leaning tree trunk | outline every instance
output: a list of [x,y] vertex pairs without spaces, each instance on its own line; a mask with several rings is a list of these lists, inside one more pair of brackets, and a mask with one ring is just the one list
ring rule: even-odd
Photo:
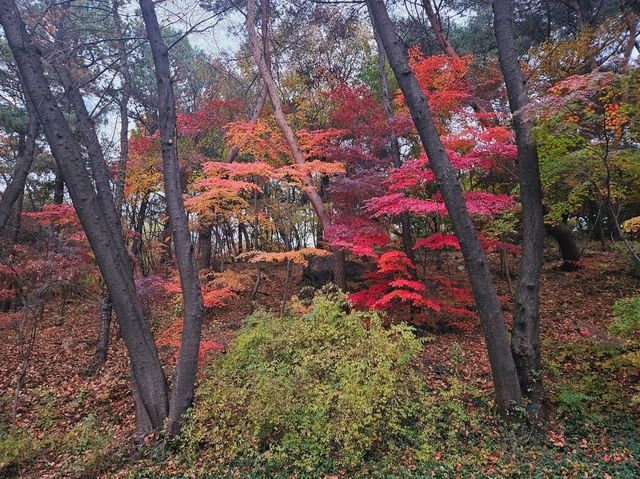
[[483,329],[493,377],[497,409],[502,413],[506,413],[522,399],[514,362],[510,350],[499,301],[486,258],[476,234],[475,228],[464,199],[459,181],[441,142],[431,115],[427,99],[409,65],[406,53],[400,39],[396,34],[383,0],[368,0],[372,20],[383,42],[385,51],[405,99],[435,175],[438,187],[442,195],[462,250],[478,313]]
[[533,137],[533,120],[524,114],[523,109],[529,102],[525,87],[525,81],[519,64],[512,25],[512,15],[509,0],[493,0],[495,34],[497,39],[500,64],[507,90],[510,107],[513,117],[518,155],[518,172],[522,210],[523,238],[523,248],[515,299],[516,306],[511,341],[511,347],[518,374],[521,391],[531,402],[534,419],[540,413],[544,394],[541,372],[540,355],[539,314],[540,275],[543,262],[543,253],[545,229],[544,225],[541,187],[537,149]]
[[14,0],[0,0],[0,22],[19,69],[24,90],[34,106],[54,157],[61,170],[77,213],[106,284],[109,289],[129,354],[135,385],[139,393],[139,409],[144,412],[144,423],[148,426],[139,432],[147,433],[161,428],[167,413],[167,387],[165,378],[150,331],[144,321],[141,306],[137,298],[129,260],[120,229],[111,197],[101,198],[94,188],[89,173],[84,167],[84,159],[79,145],[61,110],[55,101],[45,75],[40,53],[33,43]]
[[[131,76],[129,71],[125,40],[123,39],[124,31],[118,9],[118,1],[114,0],[112,7],[117,41],[118,58],[123,79],[119,104],[120,118],[120,148],[114,198],[116,212],[122,219],[122,208],[126,175],[126,166],[128,158],[128,136],[129,132],[128,113],[128,105],[131,87]],[[106,285],[102,290],[100,312],[100,325],[96,349],[91,362],[85,374],[89,376],[93,375],[103,366],[107,359],[110,341],[113,306]]]
[[177,154],[176,107],[171,75],[168,50],[163,40],[152,0],[139,0],[154,63],[158,90],[159,123],[165,194],[183,295],[183,328],[179,358],[173,382],[167,431],[172,435],[178,433],[185,413],[192,403],[198,358],[204,309],[197,264],[193,251],[186,213],[184,207]]
[[575,236],[569,227],[562,223],[552,225],[545,225],[546,232],[550,236],[555,239],[558,245],[563,262],[562,270],[571,271],[577,269],[577,263],[581,256],[580,250],[576,242]]
[[21,196],[24,190],[25,184],[33,163],[35,157],[36,139],[38,134],[39,126],[36,112],[29,99],[25,97],[25,103],[27,112],[28,122],[27,130],[24,136],[24,143],[21,149],[16,167],[10,182],[7,186],[0,201],[0,233],[4,228],[11,215],[14,205]]
[[[249,46],[253,57],[265,85],[272,104],[276,121],[297,164],[303,165],[305,161],[297,139],[285,116],[277,87],[273,78],[265,57],[268,53],[261,54],[255,27],[256,4],[255,0],[247,0],[247,18],[246,23],[249,40]],[[320,195],[311,177],[307,175],[303,180],[303,190],[307,196],[324,230],[331,224],[330,219]],[[346,279],[344,273],[344,254],[339,250],[334,248],[333,261],[334,282],[342,289],[346,289]]]

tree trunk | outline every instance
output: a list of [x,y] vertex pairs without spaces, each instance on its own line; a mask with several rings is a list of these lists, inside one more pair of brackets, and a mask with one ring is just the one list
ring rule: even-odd
[[184,414],[192,404],[197,367],[204,307],[198,271],[182,197],[183,193],[180,182],[180,173],[177,155],[176,107],[169,62],[169,52],[163,40],[152,0],[140,0],[139,2],[146,29],[146,34],[150,44],[154,63],[158,89],[159,123],[165,194],[183,295],[183,329],[179,357],[173,381],[167,430],[171,436],[179,432]]
[[0,201],[0,232],[4,229],[12,213],[14,204],[21,196],[24,190],[25,184],[35,158],[36,139],[38,134],[39,127],[37,114],[29,99],[25,99],[25,103],[28,116],[28,127],[24,137],[23,145],[20,149],[18,161],[11,179],[4,192]]
[[[247,18],[246,23],[250,49],[266,88],[273,107],[275,119],[297,164],[303,165],[305,161],[295,134],[286,119],[280,99],[278,90],[267,63],[265,59],[268,55],[268,48],[262,55],[259,47],[255,25],[256,4],[255,0],[247,0]],[[311,177],[307,175],[303,180],[303,190],[308,198],[324,230],[330,225],[330,219],[320,195]],[[344,256],[337,249],[333,249],[334,271],[344,271]],[[335,282],[341,289],[345,289],[344,275],[335,278],[342,283]]]
[[99,371],[106,361],[108,354],[113,309],[110,296],[107,288],[103,288],[101,297],[100,314],[100,324],[96,348],[91,362],[84,373],[85,377],[90,377],[94,375]]
[[[397,136],[393,128],[393,122],[394,118],[392,105],[390,97],[386,67],[386,56],[381,38],[376,29],[374,27],[374,36],[376,43],[378,54],[378,72],[380,80],[382,101],[386,120],[389,131],[389,147],[394,167],[399,168],[402,164],[400,149]],[[412,262],[416,260],[413,248],[413,242],[410,216],[408,212],[404,212],[400,216],[402,244],[404,252],[410,258]]]
[[497,409],[502,413],[506,413],[521,400],[521,395],[514,363],[510,350],[501,310],[501,305],[491,276],[486,258],[476,234],[475,228],[466,206],[459,181],[439,137],[431,115],[427,99],[409,66],[406,53],[400,39],[396,34],[383,0],[368,0],[372,20],[383,42],[385,51],[405,99],[435,175],[438,187],[442,195],[462,250],[478,313],[483,329],[493,377]]
[[446,55],[452,58],[461,58],[447,37],[444,31],[439,13],[435,10],[431,0],[421,0],[428,19],[434,32],[434,35],[439,46]]
[[59,205],[63,203],[64,199],[64,183],[61,171],[59,167],[56,167],[54,185],[53,204]]
[[0,0],[0,21],[20,72],[24,91],[35,107],[53,155],[61,170],[77,213],[113,301],[131,361],[132,373],[139,391],[139,407],[144,412],[146,424],[150,425],[145,432],[151,432],[150,428],[157,430],[161,428],[167,413],[167,392],[166,381],[151,334],[143,319],[141,306],[137,298],[129,260],[119,226],[113,219],[116,215],[111,195],[106,198],[99,197],[84,166],[84,161],[81,150],[70,127],[55,100],[47,82],[39,52],[33,44],[14,0]]
[[212,243],[211,239],[212,233],[212,229],[211,225],[205,225],[200,226],[198,230],[197,256],[200,269],[209,269],[211,266],[211,261]]
[[539,325],[539,307],[540,275],[543,262],[543,254],[545,230],[543,216],[542,196],[537,149],[533,137],[533,121],[521,113],[529,101],[525,88],[525,81],[519,64],[512,25],[512,15],[509,0],[493,0],[495,34],[497,39],[500,64],[507,90],[510,107],[513,117],[518,155],[517,163],[522,209],[523,239],[523,247],[515,299],[516,306],[511,341],[511,346],[522,393],[531,401],[533,419],[540,413],[544,394],[541,372]]
[[558,224],[556,225],[545,225],[546,231],[549,235],[555,239],[558,244],[561,256],[564,263],[563,268],[568,271],[576,270],[576,262],[580,259],[581,254],[573,233],[569,227],[563,224]]

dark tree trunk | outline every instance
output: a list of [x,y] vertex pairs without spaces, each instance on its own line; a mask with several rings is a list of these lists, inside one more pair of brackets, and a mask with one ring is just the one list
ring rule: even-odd
[[[380,80],[382,101],[386,120],[389,131],[389,147],[394,167],[399,168],[402,164],[400,149],[397,136],[393,128],[393,122],[394,118],[388,83],[386,65],[386,56],[383,43],[376,29],[374,27],[374,36],[378,52],[378,72]],[[411,227],[411,222],[409,213],[405,212],[400,215],[401,233],[403,248],[406,255],[410,258],[412,262],[416,260],[413,248],[413,241]]]
[[0,18],[6,37],[17,63],[25,93],[35,107],[53,155],[61,170],[74,205],[113,301],[131,362],[132,370],[139,393],[139,407],[145,417],[140,420],[149,426],[144,432],[161,429],[167,413],[167,390],[166,381],[151,334],[143,319],[142,309],[137,297],[129,260],[120,229],[111,194],[106,198],[99,197],[85,168],[81,150],[61,110],[56,103],[47,82],[39,52],[33,44],[14,0],[0,0]]
[[529,101],[525,88],[525,81],[519,64],[512,25],[512,14],[509,0],[493,0],[495,34],[497,39],[500,64],[507,90],[510,107],[513,117],[518,154],[518,172],[522,210],[523,238],[523,248],[515,299],[516,306],[511,341],[511,347],[518,374],[521,391],[531,402],[534,419],[541,410],[544,393],[541,374],[539,324],[539,308],[540,274],[543,262],[543,253],[545,229],[544,225],[541,186],[537,150],[532,134],[533,121],[521,112]]
[[205,225],[200,226],[198,230],[197,256],[200,269],[208,269],[211,267],[212,245],[212,229],[211,225]]
[[[24,135],[24,139],[20,149],[18,161],[11,179],[4,192],[0,201],[0,232],[4,229],[12,213],[16,211],[14,205],[23,194],[26,181],[32,166],[35,156],[36,139],[38,134],[39,127],[37,114],[29,99],[25,99],[25,101],[28,117],[28,128]],[[14,228],[18,225],[14,224]]]
[[494,382],[496,404],[499,411],[506,413],[522,399],[514,362],[510,350],[499,301],[486,258],[476,234],[475,228],[466,206],[459,181],[439,137],[431,115],[427,99],[409,66],[406,53],[400,39],[396,34],[383,0],[368,0],[372,20],[383,42],[385,51],[405,99],[435,175],[438,187],[442,195],[462,250],[478,313],[483,329]]
[[143,250],[143,239],[142,237],[147,210],[149,202],[148,195],[146,195],[142,201],[136,218],[135,217],[134,231],[135,235],[132,244],[132,254],[139,262],[144,275],[145,268],[142,254]]
[[118,6],[118,0],[114,0],[112,5],[114,21],[118,38],[117,44],[118,56],[123,81],[119,101],[120,122],[121,122],[119,135],[120,147],[118,166],[118,171],[115,183],[115,200],[116,210],[120,216],[124,199],[124,191],[126,176],[126,172],[129,150],[129,144],[128,140],[129,128],[128,108],[132,84],[132,80],[129,68],[126,44],[123,38],[125,34],[119,13]]
[[60,168],[56,167],[54,185],[53,204],[59,205],[63,203],[64,199],[64,182]]
[[112,313],[113,309],[110,296],[107,289],[103,288],[100,307],[100,323],[98,337],[95,351],[91,362],[84,373],[85,376],[89,377],[94,375],[99,371],[106,361],[108,355],[108,351],[110,340],[110,335],[112,319]]
[[569,227],[561,223],[556,225],[546,225],[546,232],[555,239],[558,244],[561,256],[564,263],[563,268],[568,271],[576,270],[577,266],[576,263],[580,258],[581,254],[573,233]]
[[152,0],[140,0],[139,2],[146,29],[146,34],[150,44],[154,63],[158,89],[159,123],[165,194],[183,295],[183,327],[179,358],[174,377],[170,402],[169,421],[166,429],[170,435],[178,434],[184,414],[192,404],[197,367],[204,308],[198,271],[182,197],[183,193],[180,182],[180,173],[177,155],[176,107],[171,75],[168,50],[163,40]]

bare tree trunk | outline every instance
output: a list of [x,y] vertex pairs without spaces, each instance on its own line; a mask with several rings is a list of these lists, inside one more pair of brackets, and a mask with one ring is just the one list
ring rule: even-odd
[[105,286],[101,294],[99,322],[99,330],[95,352],[89,365],[84,372],[84,376],[89,377],[93,376],[99,371],[106,361],[108,354],[112,317],[112,312],[113,308],[108,290]]
[[444,31],[439,13],[434,7],[431,0],[422,0],[422,3],[434,33],[434,35],[439,46],[446,55],[452,58],[460,58],[460,56],[450,42]]
[[[265,58],[268,53],[261,54],[255,28],[256,0],[247,0],[247,18],[246,23],[250,49],[266,88],[274,110],[274,115],[277,123],[297,164],[303,165],[305,161],[295,134],[286,119],[280,99],[278,90]],[[330,219],[323,202],[311,177],[307,176],[303,180],[303,190],[308,198],[324,230],[330,225]],[[344,271],[344,255],[340,253],[338,249],[333,250],[334,271]],[[336,283],[340,288],[345,289],[344,275],[336,275]]]
[[163,40],[152,0],[140,0],[139,2],[146,29],[146,34],[150,44],[154,63],[158,90],[159,120],[165,194],[183,295],[183,327],[179,359],[176,368],[170,401],[169,420],[166,431],[172,436],[179,432],[184,414],[192,404],[197,367],[204,308],[198,270],[183,202],[177,153],[176,106],[171,76],[168,50]]
[[18,161],[11,179],[4,192],[0,201],[0,232],[4,229],[11,215],[13,206],[23,193],[26,181],[32,166],[35,156],[36,139],[38,134],[39,127],[37,114],[29,99],[25,99],[25,103],[28,117],[28,126],[24,136],[24,142],[20,152]]
[[[378,72],[380,80],[382,101],[386,120],[389,130],[389,139],[390,151],[394,167],[399,168],[402,164],[400,149],[397,136],[393,128],[394,115],[390,97],[386,67],[386,56],[383,43],[376,29],[374,27],[374,36],[376,43],[378,54]],[[413,249],[413,241],[411,227],[411,222],[409,213],[405,212],[400,215],[402,244],[405,253],[412,261],[416,261]]]
[[518,153],[518,172],[522,210],[523,236],[523,249],[515,298],[516,306],[511,341],[511,347],[518,374],[522,394],[531,401],[531,410],[534,420],[541,411],[544,392],[541,374],[539,326],[539,309],[540,275],[542,267],[545,229],[544,225],[541,187],[537,149],[533,137],[533,121],[522,114],[522,110],[529,102],[525,87],[525,81],[519,64],[512,25],[512,15],[509,0],[493,0],[495,34],[497,39],[500,64],[507,90],[510,108],[512,112]]
[[[81,150],[61,110],[55,101],[47,81],[39,52],[33,44],[14,0],[0,0],[0,21],[20,72],[24,91],[35,107],[53,155],[61,170],[77,213],[113,300],[131,362],[132,370],[139,392],[140,407],[152,429],[159,430],[162,426],[167,413],[167,384],[152,337],[144,321],[141,306],[137,298],[129,260],[110,192],[106,198],[102,196],[102,189],[97,193],[85,168]],[[98,183],[100,178],[96,177],[94,182]]]
[[[118,55],[123,81],[119,105],[120,117],[120,152],[118,164],[118,170],[115,185],[114,203],[117,214],[122,218],[122,206],[124,198],[124,190],[126,175],[126,168],[128,157],[128,104],[130,95],[131,81],[125,43],[123,39],[124,32],[118,10],[118,4],[116,0],[112,4],[114,21],[116,28]],[[108,356],[113,307],[108,290],[104,285],[101,297],[99,334],[97,340],[96,350],[89,366],[84,374],[91,376],[97,373],[106,361]]]
[[56,166],[54,186],[53,204],[59,205],[63,203],[64,199],[64,182],[60,168]]
[[139,262],[143,271],[143,276],[145,270],[143,256],[142,257],[143,244],[143,240],[142,236],[146,217],[149,200],[148,195],[143,198],[141,202],[134,226],[134,231],[135,235],[132,244],[132,252],[134,256]]
[[126,171],[129,152],[129,144],[128,140],[129,130],[129,124],[128,109],[131,92],[132,80],[129,68],[126,44],[124,38],[125,33],[119,13],[119,8],[118,0],[114,0],[112,5],[114,21],[118,38],[117,45],[118,55],[118,59],[120,63],[120,71],[123,79],[119,102],[120,122],[120,129],[119,136],[120,148],[118,166],[118,171],[115,184],[115,200],[116,210],[120,216],[124,199],[124,192],[126,176]]
[[555,239],[558,244],[561,256],[564,262],[563,269],[570,271],[576,269],[576,262],[580,259],[581,253],[576,242],[573,234],[569,227],[563,224],[558,224],[556,225],[545,225],[546,232]]
[[211,225],[206,224],[200,226],[198,229],[197,256],[200,269],[209,269],[211,266],[211,262],[212,240],[211,242],[212,229]]
[[385,51],[405,99],[435,175],[438,187],[442,195],[462,250],[478,313],[483,329],[493,377],[497,409],[502,413],[506,413],[522,399],[514,362],[510,350],[499,301],[486,258],[476,234],[475,227],[467,209],[460,185],[455,172],[440,140],[432,118],[427,99],[409,66],[406,53],[400,39],[396,34],[383,0],[367,0],[372,20],[383,42]]

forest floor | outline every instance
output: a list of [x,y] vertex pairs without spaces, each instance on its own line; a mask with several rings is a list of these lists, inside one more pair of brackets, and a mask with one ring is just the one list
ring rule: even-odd
[[[6,451],[13,447],[20,456],[15,466],[4,471],[6,477],[32,478],[91,477],[127,477],[128,471],[135,469],[139,457],[132,446],[134,419],[128,377],[128,363],[123,342],[114,329],[108,361],[99,373],[89,379],[82,374],[92,357],[97,333],[97,299],[87,298],[71,302],[61,318],[59,305],[48,305],[42,323],[37,326],[34,346],[27,367],[25,388],[17,402],[15,421],[19,434],[13,436],[12,442],[1,445]],[[610,356],[607,347],[621,346],[620,341],[607,335],[607,328],[612,318],[611,307],[614,301],[640,293],[640,280],[624,274],[625,265],[618,252],[593,252],[584,255],[578,271],[564,272],[553,258],[545,263],[542,280],[541,327],[547,389],[557,418],[578,414],[587,417],[596,405],[606,408],[622,408],[634,423],[640,416],[640,405],[628,401],[640,393],[638,368],[602,366]],[[488,398],[491,394],[491,377],[479,326],[467,331],[429,332],[422,358],[423,370],[430,388],[448,389],[454,378]],[[11,422],[17,373],[22,363],[18,335],[13,328],[0,329],[0,429]],[[248,295],[207,317],[203,337],[227,346],[237,333],[250,309]],[[605,461],[637,463],[637,453],[626,448],[613,448],[605,427],[578,445],[587,454],[599,454]],[[284,270],[275,268],[270,271],[257,300],[262,306],[277,309],[281,300]],[[560,451],[570,446],[568,423],[553,418],[547,438],[548,446]],[[170,348],[159,348],[166,371],[171,371],[176,352]],[[443,261],[446,274],[460,275],[460,261]],[[499,295],[509,297],[507,282],[498,277]],[[296,269],[292,284],[300,285],[301,271]],[[506,300],[503,308],[508,321],[512,305]],[[164,464],[164,472],[170,472],[172,464]],[[596,378],[586,385],[585,378]]]

